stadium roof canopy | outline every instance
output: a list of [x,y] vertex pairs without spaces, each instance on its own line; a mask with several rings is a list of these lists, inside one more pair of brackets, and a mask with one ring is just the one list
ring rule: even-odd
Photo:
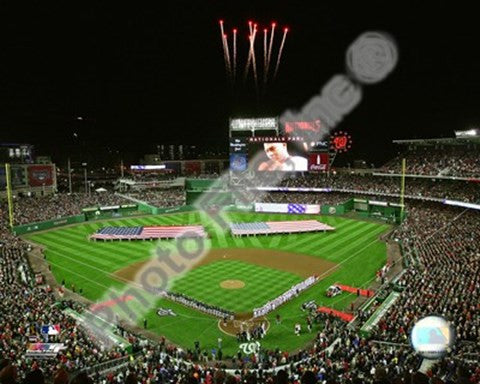
[[480,144],[480,137],[472,137],[468,138],[443,138],[421,139],[411,139],[397,140],[393,140],[393,143],[397,144],[406,145],[435,145],[439,144],[450,145],[455,145],[476,144]]

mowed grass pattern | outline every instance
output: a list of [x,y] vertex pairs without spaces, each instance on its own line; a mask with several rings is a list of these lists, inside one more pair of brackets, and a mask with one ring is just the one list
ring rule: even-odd
[[[211,223],[199,211],[168,215],[133,217],[122,219],[91,222],[26,236],[31,240],[46,247],[45,255],[58,282],[65,279],[68,288],[73,283],[77,289],[82,288],[84,296],[93,301],[101,300],[109,288],[121,289],[126,284],[113,278],[112,273],[135,262],[149,259],[157,246],[155,242],[90,242],[87,237],[99,228],[107,226],[168,225],[204,224],[211,237],[210,241],[213,248],[258,248],[275,249],[306,254],[338,263],[338,267],[316,285],[268,316],[272,325],[266,338],[262,340],[263,347],[290,350],[302,347],[314,335],[305,333],[298,337],[293,334],[293,328],[296,322],[305,323],[305,314],[299,309],[302,303],[309,300],[338,309],[348,308],[355,296],[346,293],[334,298],[326,298],[324,294],[326,288],[333,283],[337,282],[365,288],[375,277],[375,272],[386,263],[386,246],[378,237],[391,227],[383,223],[361,221],[343,217],[327,216],[238,213],[228,213],[230,220],[236,222],[282,220],[316,219],[336,228],[335,232],[233,238],[228,232]],[[173,309],[179,316],[162,318],[156,315],[156,308],[138,314],[140,325],[144,317],[148,319],[150,329],[185,347],[192,347],[193,340],[199,340],[204,347],[213,348],[218,337],[224,338],[224,351],[227,355],[236,353],[238,346],[235,339],[226,337],[218,328],[216,319],[169,301],[159,300],[157,305]],[[242,308],[253,308],[256,301],[263,293],[263,289],[257,289],[257,294],[246,297]],[[187,273],[184,277],[187,291],[195,297],[200,293],[190,281],[190,288],[187,283],[190,279]],[[279,325],[275,325],[274,318],[278,312],[284,321]],[[285,286],[279,284],[279,280],[272,280],[269,285],[278,286],[281,292]],[[179,278],[178,284],[184,284]],[[231,291],[238,295],[239,291]]]
[[[235,260],[218,261],[200,267],[188,272],[186,276],[174,281],[172,291],[185,294],[198,300],[236,312],[248,312],[257,307],[261,306],[273,298],[278,296],[287,290],[293,285],[300,282],[302,278],[294,274],[247,263]],[[238,289],[225,289],[220,287],[220,283],[225,280],[240,280],[245,283],[245,287]]]

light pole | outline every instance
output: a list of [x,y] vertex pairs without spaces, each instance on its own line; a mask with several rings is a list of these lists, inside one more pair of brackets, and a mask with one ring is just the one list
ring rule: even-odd
[[72,194],[72,184],[71,167],[71,162],[69,157],[68,159],[67,167],[68,173],[68,179],[69,193]]
[[87,170],[87,163],[82,163],[82,165],[84,168],[84,178],[85,190],[85,194],[88,194],[88,187]]

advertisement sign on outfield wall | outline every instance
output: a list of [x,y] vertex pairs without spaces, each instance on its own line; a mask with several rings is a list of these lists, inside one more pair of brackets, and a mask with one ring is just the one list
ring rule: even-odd
[[283,213],[298,214],[320,214],[320,205],[290,203],[286,204],[276,203],[255,203],[255,211],[258,212]]

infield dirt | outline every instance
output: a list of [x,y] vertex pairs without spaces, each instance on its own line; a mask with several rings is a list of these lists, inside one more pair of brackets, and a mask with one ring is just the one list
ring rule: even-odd
[[[325,277],[335,270],[337,264],[323,259],[303,254],[294,253],[268,249],[244,248],[218,248],[211,250],[200,260],[192,266],[192,269],[218,261],[236,260],[264,267],[275,269],[292,273],[304,278],[314,275]],[[113,277],[125,282],[130,282],[141,283],[137,281],[141,271],[148,267],[161,267],[165,264],[155,259],[151,259],[144,261],[133,263],[128,266],[113,272]]]

